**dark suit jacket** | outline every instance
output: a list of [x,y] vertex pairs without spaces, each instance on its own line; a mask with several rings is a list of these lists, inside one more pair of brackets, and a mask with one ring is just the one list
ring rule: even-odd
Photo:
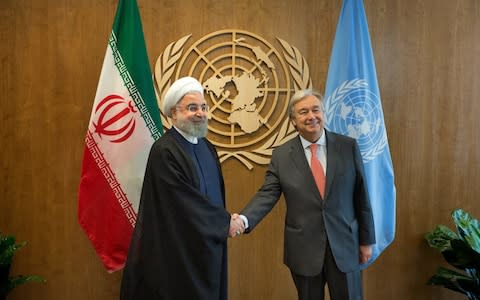
[[[128,256],[122,279],[120,300],[168,299],[193,299],[198,300],[227,299],[227,239],[230,222],[230,214],[225,210],[224,205],[215,205],[200,190],[200,180],[192,157],[182,145],[182,137],[173,127],[152,145],[146,168],[141,197],[138,217],[130,245]],[[222,202],[224,198],[223,177],[215,148],[211,143],[204,139],[215,159],[221,186]]]
[[362,159],[356,141],[351,138],[326,131],[327,153],[326,193],[324,199],[322,199],[315,183],[300,140],[298,136],[275,149],[262,186],[251,201],[241,213],[246,216],[249,222],[248,232],[252,230],[274,206],[283,192],[286,202],[286,215],[284,235],[284,262],[296,275],[313,276],[321,272],[324,260],[327,237],[336,262],[340,270],[345,273],[359,270],[359,245],[370,245],[375,243],[373,217],[365,180]]

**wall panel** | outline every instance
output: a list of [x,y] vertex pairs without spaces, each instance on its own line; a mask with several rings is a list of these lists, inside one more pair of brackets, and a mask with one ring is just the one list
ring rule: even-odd
[[[111,274],[105,272],[77,221],[77,193],[85,132],[116,7],[116,0],[51,1],[3,0],[0,4],[0,138],[2,142],[0,157],[1,174],[0,231],[17,235],[20,241],[27,240],[28,244],[16,257],[12,274],[41,274],[49,280],[44,284],[32,283],[16,289],[10,299],[117,299],[122,272]],[[425,286],[426,280],[443,261],[441,256],[426,245],[422,235],[439,223],[451,226],[450,211],[460,206],[480,218],[478,199],[480,195],[480,150],[478,130],[480,126],[480,84],[480,2],[473,0],[388,0],[382,1],[364,0],[376,61],[379,83],[397,184],[397,232],[395,241],[364,274],[365,299],[462,299],[461,296],[440,288]],[[278,36],[298,48],[307,60],[314,86],[323,91],[341,1],[314,0],[176,1],[138,0],[151,66],[169,43],[191,33],[193,41],[214,31],[231,28],[246,30],[261,36],[273,44]],[[280,203],[252,234],[229,241],[229,271],[230,299],[295,299],[295,290],[288,270],[282,263],[284,202]],[[223,165],[227,188],[227,205],[229,210],[238,211],[246,204],[263,180],[265,166],[256,166],[251,172],[237,161],[228,160]]]

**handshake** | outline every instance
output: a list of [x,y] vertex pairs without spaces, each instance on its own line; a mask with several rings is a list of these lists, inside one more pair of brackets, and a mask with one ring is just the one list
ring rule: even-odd
[[241,234],[245,231],[245,224],[241,217],[237,213],[233,213],[231,216],[229,232],[229,237],[235,237]]

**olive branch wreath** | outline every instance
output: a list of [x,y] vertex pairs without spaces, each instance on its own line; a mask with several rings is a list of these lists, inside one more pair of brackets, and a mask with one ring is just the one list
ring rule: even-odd
[[[191,34],[183,37],[178,40],[167,45],[165,49],[161,54],[157,60],[155,65],[154,80],[157,84],[155,87],[155,91],[157,96],[158,102],[158,106],[161,107],[160,102],[163,97],[165,93],[172,84],[172,77],[175,70],[176,65],[178,61],[181,57],[183,53],[183,48],[188,39],[191,37]],[[165,114],[161,110],[161,120],[163,125],[170,128],[172,124],[169,121]]]

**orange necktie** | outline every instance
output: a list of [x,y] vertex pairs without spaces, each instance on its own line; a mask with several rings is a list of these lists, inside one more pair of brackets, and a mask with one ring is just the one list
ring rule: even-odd
[[325,174],[322,166],[317,156],[317,149],[318,145],[316,144],[312,144],[311,143],[310,148],[312,154],[311,159],[311,169],[318,189],[322,197],[323,198],[324,198],[325,188]]

